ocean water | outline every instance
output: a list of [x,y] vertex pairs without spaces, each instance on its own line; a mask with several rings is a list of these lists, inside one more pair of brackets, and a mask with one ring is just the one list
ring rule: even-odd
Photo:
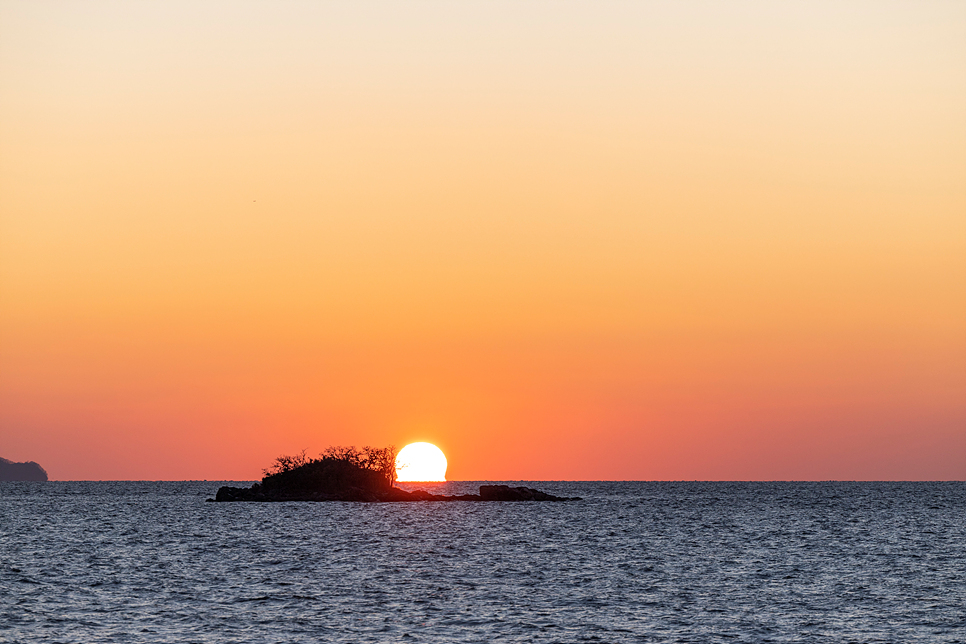
[[[225,482],[54,482],[0,484],[0,642],[966,642],[966,483],[756,483],[520,482],[558,495],[585,497],[572,503],[250,504],[204,503]],[[474,492],[478,482],[432,486],[443,493]]]

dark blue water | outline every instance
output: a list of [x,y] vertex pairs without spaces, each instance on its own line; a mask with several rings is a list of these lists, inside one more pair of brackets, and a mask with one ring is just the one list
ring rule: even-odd
[[[554,494],[585,497],[577,503],[257,504],[205,504],[221,483],[211,482],[0,483],[0,642],[847,642],[966,642],[966,483],[757,483],[523,482]],[[478,484],[449,483],[440,488],[447,493],[473,492]]]

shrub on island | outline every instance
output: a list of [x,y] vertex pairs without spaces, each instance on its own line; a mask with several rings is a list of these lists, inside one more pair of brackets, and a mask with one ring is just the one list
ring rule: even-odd
[[216,501],[275,501],[300,500],[323,501],[378,501],[392,490],[395,479],[395,461],[396,451],[394,447],[379,448],[365,447],[361,449],[337,446],[328,448],[317,458],[308,458],[304,451],[294,456],[279,456],[271,466],[263,471],[265,476],[250,488],[221,487],[216,497]]

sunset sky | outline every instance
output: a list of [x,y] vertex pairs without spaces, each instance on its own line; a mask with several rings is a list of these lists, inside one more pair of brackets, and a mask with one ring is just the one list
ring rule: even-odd
[[289,2],[17,2],[0,0],[0,457],[40,462],[54,479],[255,479],[276,455],[337,444],[435,443],[447,454],[449,479],[966,479],[966,3],[949,1],[667,2]]

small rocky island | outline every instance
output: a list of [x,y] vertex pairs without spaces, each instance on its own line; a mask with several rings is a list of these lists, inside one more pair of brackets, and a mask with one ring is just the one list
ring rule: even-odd
[[43,482],[48,481],[48,476],[46,471],[37,463],[32,461],[24,462],[14,462],[5,458],[0,458],[0,481],[35,481]]
[[535,489],[502,485],[484,485],[479,487],[479,494],[453,495],[438,495],[422,490],[408,491],[395,487],[395,448],[366,448],[360,450],[353,447],[334,447],[328,449],[318,458],[307,459],[303,451],[300,455],[279,457],[271,468],[267,469],[261,482],[246,488],[224,486],[219,489],[215,498],[207,501],[227,502],[342,501],[363,502],[470,501],[578,501],[579,497],[558,497]]

